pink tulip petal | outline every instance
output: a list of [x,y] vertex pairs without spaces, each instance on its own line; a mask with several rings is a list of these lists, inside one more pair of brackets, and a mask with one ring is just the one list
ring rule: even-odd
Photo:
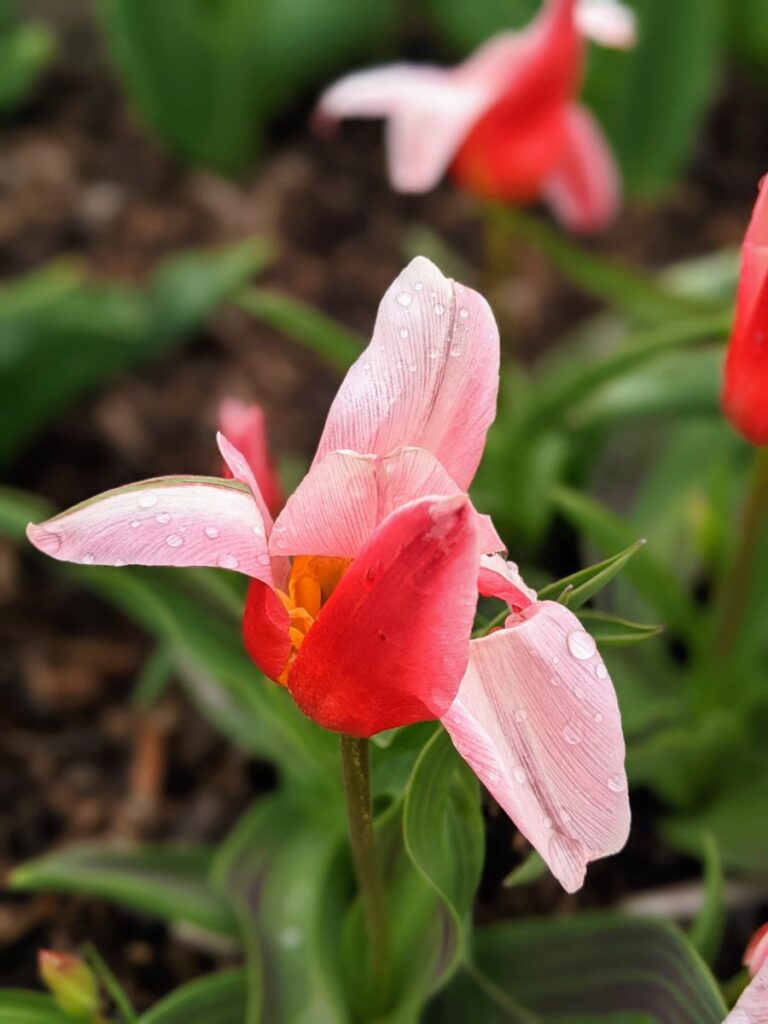
[[263,520],[249,492],[239,484],[206,477],[166,477],[146,481],[109,491],[37,525],[30,524],[27,531],[30,541],[41,551],[59,560],[101,565],[204,566],[228,568],[271,583],[272,577]]
[[231,473],[234,479],[244,484],[250,489],[265,525],[267,534],[271,531],[273,520],[253,470],[246,457],[220,430],[216,436],[217,444],[225,464]]
[[363,454],[385,455],[401,445],[425,448],[437,457],[460,489],[466,490],[475,472],[483,450],[487,430],[495,415],[499,368],[499,333],[488,305],[480,295],[445,278],[431,262],[421,257],[413,260],[389,288],[380,306],[372,341],[347,374],[332,405],[315,460],[315,465],[334,450],[350,450]]
[[300,648],[288,678],[288,686],[297,704],[307,715],[326,728],[358,736],[368,736],[389,728],[438,717],[450,707],[466,668],[476,601],[477,541],[471,507],[464,497],[424,498],[396,510],[379,526],[319,613]]
[[621,725],[615,692],[593,641],[570,610],[554,602],[540,602],[525,609],[514,625],[472,642],[469,668],[454,703],[442,720],[456,747],[494,797],[546,861],[567,892],[581,887],[588,862],[620,850],[626,842],[630,820]]
[[636,16],[632,9],[618,0],[578,0],[575,13],[577,27],[584,36],[603,46],[618,49],[630,49],[635,45],[637,38]]
[[284,504],[282,488],[271,458],[266,428],[266,419],[263,409],[255,403],[247,404],[234,399],[225,399],[221,404],[219,410],[219,421],[221,433],[227,438],[233,447],[239,450],[250,468],[268,509],[272,515],[277,515]]
[[760,970],[768,958],[768,924],[763,924],[752,936],[743,957],[743,962],[749,971],[750,975],[754,977]]
[[580,105],[573,105],[567,109],[567,145],[559,166],[551,173],[544,185],[544,195],[563,226],[574,232],[590,233],[604,229],[614,220],[618,210],[621,190],[619,174],[614,157],[599,125],[590,112]]
[[330,123],[346,117],[385,117],[389,119],[387,131],[390,179],[394,188],[403,192],[424,192],[435,186],[446,170],[463,138],[491,98],[485,85],[479,88],[472,82],[463,83],[450,71],[432,67],[398,64],[350,74],[333,85],[320,97],[316,117],[319,124]]
[[537,600],[536,592],[527,586],[520,573],[516,563],[507,561],[499,554],[482,557],[478,579],[478,590],[482,595],[503,600],[514,610],[521,611]]
[[768,1024],[768,962],[765,962],[751,982],[744,991],[733,1009],[725,1019],[724,1024]]
[[[392,512],[410,501],[429,496],[454,496],[462,493],[433,454],[421,448],[398,448],[386,456],[362,455],[347,451],[332,452],[310,470],[290,499],[275,525],[270,541],[272,553],[288,555],[306,554],[355,557],[381,522]],[[480,551],[496,552],[504,547],[489,517],[477,515]]]

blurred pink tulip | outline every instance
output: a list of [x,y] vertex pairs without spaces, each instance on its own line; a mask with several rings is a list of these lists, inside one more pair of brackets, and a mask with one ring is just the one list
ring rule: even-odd
[[[277,516],[284,503],[282,487],[270,454],[264,413],[260,406],[241,402],[234,399],[226,399],[221,403],[219,411],[219,425],[221,433],[240,451],[248,463],[265,502],[272,516]],[[232,478],[225,461],[223,467],[223,475],[228,478]]]
[[[499,336],[490,308],[480,295],[443,277],[431,262],[418,257],[399,275],[382,300],[372,341],[347,374],[332,405],[313,465],[273,524],[252,465],[223,434],[219,449],[235,481],[188,477],[155,479],[110,492],[27,530],[32,544],[56,558],[85,563],[224,567],[252,577],[244,618],[244,640],[251,657],[268,676],[285,684],[300,708],[323,727],[360,737],[421,720],[441,719],[461,754],[570,892],[581,885],[588,862],[620,849],[629,833],[629,811],[621,724],[614,691],[595,645],[572,612],[557,603],[537,601],[514,567],[498,554],[504,547],[489,518],[476,513],[467,496],[495,413],[499,376]],[[481,639],[470,640],[478,592],[503,599],[511,608],[504,627]]]
[[586,35],[610,46],[629,47],[634,41],[633,13],[616,0],[546,0],[540,15],[526,30],[496,35],[454,70],[398,63],[348,75],[330,87],[319,99],[315,122],[321,131],[345,117],[386,118],[389,173],[393,187],[402,192],[424,192],[434,187],[446,171],[464,188],[487,199],[509,202],[547,201],[562,224],[574,232],[600,231],[614,219],[620,198],[619,174],[606,140],[592,115],[576,101],[581,81]]

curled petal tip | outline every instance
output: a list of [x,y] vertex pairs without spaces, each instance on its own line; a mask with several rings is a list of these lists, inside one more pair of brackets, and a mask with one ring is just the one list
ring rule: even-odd
[[61,546],[62,540],[59,533],[47,527],[45,523],[39,524],[30,523],[26,526],[26,535],[33,546],[43,553],[52,557],[55,557]]

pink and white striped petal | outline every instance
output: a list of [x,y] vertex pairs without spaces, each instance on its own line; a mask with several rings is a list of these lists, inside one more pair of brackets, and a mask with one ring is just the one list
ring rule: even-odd
[[485,83],[461,80],[451,71],[429,66],[397,64],[349,74],[337,82],[320,97],[314,121],[320,129],[342,118],[387,118],[387,149],[390,180],[393,187],[400,192],[417,193],[428,191],[436,185],[449,166],[458,148],[474,122],[493,98]]
[[627,839],[630,817],[620,716],[613,687],[593,641],[570,610],[554,602],[539,602],[508,620],[506,628],[471,643],[470,664],[453,705],[441,719],[456,747],[506,813],[539,852],[567,892],[581,887],[588,862],[621,850]]
[[591,233],[607,228],[617,216],[621,195],[620,177],[614,157],[599,125],[591,113],[581,105],[573,104],[567,110],[566,122],[567,144],[559,164],[546,180],[543,188],[544,196],[558,219],[568,230],[579,233]]
[[386,455],[400,446],[420,447],[432,452],[461,490],[466,490],[473,477],[482,454],[486,433],[495,416],[499,366],[499,333],[488,304],[479,294],[444,277],[431,262],[420,256],[412,261],[389,288],[381,303],[371,343],[348,372],[331,407],[315,460],[316,465],[333,451],[348,450],[364,454]]
[[637,41],[637,29],[635,12],[626,4],[616,0],[578,0],[575,12],[576,23],[579,30],[585,37],[605,47],[620,49],[631,49]]
[[768,962],[765,962],[751,982],[744,991],[732,1010],[725,1019],[724,1024],[768,1024]]
[[250,490],[266,529],[267,536],[272,528],[273,520],[267,504],[253,470],[246,457],[220,430],[216,436],[217,445],[224,461],[235,480],[245,485]]
[[219,423],[221,432],[234,448],[238,450],[247,463],[267,507],[272,515],[277,515],[284,504],[282,487],[270,454],[264,409],[254,403],[244,403],[232,398],[224,399],[219,408]]
[[270,583],[272,575],[263,519],[249,491],[238,483],[206,477],[163,477],[130,485],[106,492],[58,515],[41,524],[30,524],[26,532],[32,544],[46,554],[59,560],[85,564],[168,566],[203,566],[227,568]]
[[[332,452],[311,469],[290,498],[275,524],[270,540],[270,550],[277,555],[313,554],[346,557],[356,557],[379,524],[392,512],[411,501],[428,496],[454,496],[462,493],[435,456],[423,448],[401,447],[384,456],[362,455],[347,451]],[[502,550],[504,546],[489,517],[476,514],[480,551],[491,552]]]
[[478,578],[478,590],[482,595],[497,598],[506,602],[511,609],[521,611],[537,600],[536,592],[527,585],[520,574],[517,564],[506,560],[498,554],[482,557]]

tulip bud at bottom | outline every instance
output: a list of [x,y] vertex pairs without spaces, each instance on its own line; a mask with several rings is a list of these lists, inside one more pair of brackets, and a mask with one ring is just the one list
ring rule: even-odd
[[100,995],[97,981],[92,971],[84,961],[76,955],[46,950],[41,950],[38,957],[39,973],[60,1009],[66,1014],[76,1019],[94,1024],[99,1018]]

